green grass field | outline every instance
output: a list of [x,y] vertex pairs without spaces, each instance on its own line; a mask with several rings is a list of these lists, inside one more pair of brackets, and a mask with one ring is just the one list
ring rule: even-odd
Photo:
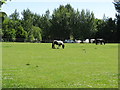
[[[2,78],[2,87],[5,88],[118,88],[118,45],[116,44],[96,45],[94,44],[80,44],[76,43],[70,44],[65,44],[65,49],[52,49],[50,43],[3,43],[2,46],[2,73],[3,77]],[[25,65],[28,64],[30,65]]]

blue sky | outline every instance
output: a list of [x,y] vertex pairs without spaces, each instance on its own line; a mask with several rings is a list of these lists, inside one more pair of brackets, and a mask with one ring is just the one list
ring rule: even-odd
[[49,9],[51,14],[52,14],[52,13],[54,9],[59,7],[59,5],[62,5],[71,4],[72,7],[76,10],[78,9],[80,11],[83,9],[87,10],[85,9],[87,9],[94,12],[96,18],[102,19],[104,14],[107,16],[105,17],[110,17],[115,18],[115,13],[117,13],[112,2],[114,1],[112,0],[11,0],[13,1],[8,1],[6,5],[5,3],[2,7],[2,11],[4,11],[9,15],[14,12],[14,11],[16,8],[19,13],[20,13],[25,9],[29,8],[32,12],[37,13],[41,15],[45,13],[45,11]]

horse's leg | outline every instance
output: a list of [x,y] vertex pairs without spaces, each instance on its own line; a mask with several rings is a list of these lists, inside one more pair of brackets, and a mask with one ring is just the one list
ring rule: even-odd
[[98,41],[95,42],[97,46],[98,42]]
[[64,47],[64,43],[62,46],[63,50],[65,46]]
[[55,49],[55,45],[53,44],[52,43],[52,48]]
[[103,42],[104,44],[105,46],[105,41]]
[[97,41],[96,44],[97,46]]
[[102,45],[102,41],[100,41],[101,46]]
[[102,43],[105,45],[105,41],[103,39]]
[[52,48],[54,48],[54,44],[52,44]]
[[58,50],[61,45],[58,45],[58,49],[57,47]]

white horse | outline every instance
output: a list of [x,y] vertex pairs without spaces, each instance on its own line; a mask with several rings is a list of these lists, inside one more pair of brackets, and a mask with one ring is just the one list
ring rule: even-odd
[[63,50],[65,46],[63,42],[63,41],[54,40],[52,43],[52,48],[55,49],[55,45],[58,45],[57,49],[58,48],[62,45]]

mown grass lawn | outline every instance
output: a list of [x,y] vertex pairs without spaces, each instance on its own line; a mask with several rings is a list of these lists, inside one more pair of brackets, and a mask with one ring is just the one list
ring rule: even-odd
[[79,44],[75,43],[71,44],[65,44],[65,49],[51,49],[51,44],[49,43],[3,43],[2,46],[3,51],[2,54],[3,59],[2,62],[2,76],[3,74],[2,81],[2,87],[5,88],[118,88],[118,45],[116,44],[96,45],[94,44]]

